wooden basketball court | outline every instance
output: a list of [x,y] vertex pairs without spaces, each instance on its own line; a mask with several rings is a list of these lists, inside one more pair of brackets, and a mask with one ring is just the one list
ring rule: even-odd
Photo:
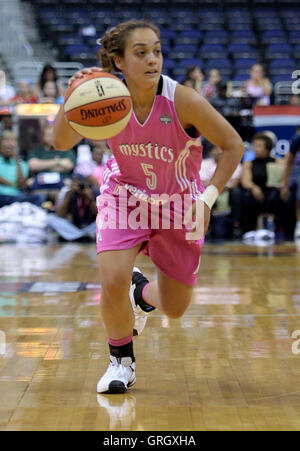
[[[1,246],[0,273],[0,351],[0,430],[125,430],[144,431],[255,430],[300,430],[300,353],[300,346],[292,336],[293,331],[300,330],[300,255],[294,244],[290,243],[267,248],[260,248],[237,244],[217,245],[205,244],[198,285],[195,289],[193,302],[182,319],[170,320],[157,311],[152,314],[143,335],[134,339],[137,364],[137,384],[124,395],[96,395],[96,384],[108,365],[108,352],[105,333],[99,309],[101,293],[94,245],[72,244],[38,247]],[[139,255],[137,265],[152,279],[155,275],[154,267],[148,258]]]

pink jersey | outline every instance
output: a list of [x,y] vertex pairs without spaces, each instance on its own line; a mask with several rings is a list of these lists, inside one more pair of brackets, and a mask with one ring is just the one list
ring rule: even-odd
[[158,90],[150,114],[142,125],[133,112],[129,122],[123,131],[107,141],[114,157],[106,163],[103,175],[104,183],[101,188],[101,193],[108,191],[117,194],[119,185],[125,186],[133,195],[138,190],[148,195],[165,193],[170,195],[174,193],[189,193],[196,199],[203,190],[199,175],[202,158],[202,147],[200,138],[191,138],[184,130],[177,116],[174,103],[175,91],[178,83],[166,76],[162,75],[158,86]]

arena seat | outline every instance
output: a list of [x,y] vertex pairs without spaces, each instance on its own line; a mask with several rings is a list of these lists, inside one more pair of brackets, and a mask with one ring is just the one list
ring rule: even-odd
[[254,34],[253,30],[247,29],[249,30],[246,30],[232,31],[229,39],[231,43],[245,43],[251,45],[255,45],[257,41],[256,35]]
[[224,46],[220,44],[203,44],[199,53],[199,57],[201,54],[201,57],[205,59],[216,58],[223,58],[226,54],[227,52]]
[[72,45],[67,45],[64,50],[65,55],[71,58],[71,55],[78,54],[85,54],[89,53],[89,48],[87,45],[83,44],[70,44]]
[[201,31],[194,29],[184,29],[179,35],[179,37],[183,39],[186,38],[197,38],[199,42],[203,39],[203,34]]
[[293,80],[291,76],[291,74],[281,74],[279,75],[273,76],[271,80],[273,84],[275,84],[279,82],[286,81],[292,82],[291,81]]
[[287,40],[286,33],[282,30],[267,30],[262,33],[261,40],[262,44],[284,43],[288,41]]
[[[106,29],[116,25],[120,21],[135,18],[145,18],[158,24],[161,30],[161,39],[165,61],[165,69],[171,75],[176,72],[176,76],[183,76],[182,66],[187,61],[193,62],[188,65],[194,65],[201,60],[201,67],[208,70],[212,61],[223,61],[219,68],[225,76],[231,76],[238,81],[246,78],[253,62],[267,62],[267,75],[273,79],[283,77],[296,65],[294,60],[300,60],[300,24],[299,1],[289,0],[275,0],[276,9],[272,0],[250,0],[243,2],[236,0],[202,0],[200,5],[194,0],[114,0],[60,0],[29,0],[35,8],[37,21],[43,39],[57,48],[61,59],[69,60],[82,54],[84,65],[96,48],[95,40],[102,35]],[[287,62],[287,67],[276,67],[278,58]]]
[[[297,58],[295,59],[300,60],[300,44],[296,44],[298,45],[295,45],[293,52],[294,59],[295,58]],[[298,60],[298,64],[299,66],[299,62]]]
[[294,31],[290,31],[288,35],[288,40],[290,44],[300,44],[300,30],[292,30]]
[[224,44],[228,42],[228,32],[225,30],[221,30],[217,29],[212,31],[207,31],[204,35],[204,43],[217,44]]
[[228,53],[234,58],[246,58],[244,57],[251,58],[257,58],[258,54],[257,50],[252,47],[248,44],[244,44],[233,43],[228,46]]
[[187,53],[195,55],[196,54],[198,50],[198,46],[193,44],[177,44],[173,47],[172,52],[173,53]]
[[172,76],[177,80],[179,79],[184,80],[186,76],[187,67],[182,67],[176,66],[176,67],[172,72]]
[[231,31],[236,31],[241,32],[239,31],[249,30],[250,27],[251,29],[251,24],[247,22],[229,22],[227,25],[228,29]]
[[172,40],[176,38],[176,32],[175,34],[174,30],[165,28],[161,30],[160,35],[160,36],[164,38],[169,38],[167,39]]
[[202,68],[203,68],[203,61],[199,58],[191,58],[187,59],[181,59],[178,63],[177,67],[185,67],[185,68],[194,66],[198,66]]
[[235,74],[245,74],[248,70],[250,73],[250,70],[253,65],[258,63],[258,60],[253,58],[241,58],[234,60],[234,64]]
[[208,71],[212,69],[218,69],[222,75],[224,75],[231,76],[232,72],[232,66],[231,62],[227,59],[223,58],[224,59],[221,58],[217,59],[212,59],[207,61],[205,66],[205,70]]
[[175,68],[175,64],[174,60],[166,58],[164,58],[163,63],[163,68],[170,71],[174,69]]
[[286,43],[281,43],[279,44],[270,44],[265,50],[264,56],[268,59],[281,58],[286,56],[290,56],[292,51],[290,44]]
[[239,82],[244,82],[249,79],[250,76],[248,72],[247,73],[243,73],[237,74],[234,76],[232,81]]
[[289,74],[294,70],[296,69],[296,65],[294,60],[289,58],[278,58],[280,59],[275,59],[271,61],[269,65],[269,69],[268,69],[271,76],[274,76],[282,74]]
[[278,16],[278,14],[275,8],[273,6],[271,7],[266,7],[258,8],[254,8],[253,12],[253,16],[255,19],[262,18],[266,20],[270,20],[270,18],[277,18]]

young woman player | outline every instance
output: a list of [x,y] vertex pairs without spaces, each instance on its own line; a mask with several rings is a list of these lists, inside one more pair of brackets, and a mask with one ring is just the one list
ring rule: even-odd
[[[204,234],[209,224],[211,207],[233,173],[241,159],[243,152],[243,144],[237,133],[209,103],[191,88],[183,86],[161,74],[163,61],[158,27],[150,23],[141,21],[128,21],[110,30],[101,38],[100,61],[102,70],[122,72],[133,101],[133,113],[128,124],[122,132],[107,141],[115,157],[107,162],[98,203],[102,205],[101,199],[114,199],[113,205],[118,209],[118,189],[125,186],[133,193],[143,192],[146,203],[154,193],[189,195],[193,200],[193,212],[197,203],[203,207]],[[135,359],[133,349],[133,329],[141,333],[149,311],[157,308],[170,317],[177,318],[183,315],[190,302],[197,275],[204,238],[187,241],[186,236],[187,230],[184,225],[179,229],[135,229],[131,228],[101,229],[100,221],[98,227],[97,251],[99,255],[100,279],[102,287],[101,310],[107,333],[110,352],[110,363],[104,375],[98,382],[97,389],[98,393],[122,393],[135,383]],[[213,144],[222,148],[223,153],[211,182],[205,191],[199,177],[199,173],[202,157],[201,139],[189,137],[188,129],[193,126]],[[68,150],[82,139],[68,124],[61,109],[56,118],[54,140],[57,149]],[[150,256],[157,269],[157,281],[149,282],[133,265],[140,250]],[[69,84],[88,73],[101,70],[97,68],[79,70],[70,80]]]

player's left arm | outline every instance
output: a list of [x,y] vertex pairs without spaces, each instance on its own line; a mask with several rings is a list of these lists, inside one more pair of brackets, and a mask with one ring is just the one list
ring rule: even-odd
[[178,85],[176,89],[175,100],[175,105],[179,119],[184,128],[188,128],[189,126],[193,126],[205,137],[213,144],[221,148],[223,153],[218,162],[214,175],[208,185],[213,185],[217,188],[219,193],[223,190],[229,180],[240,162],[244,152],[244,147],[243,142],[238,134],[222,115],[217,112],[210,104],[209,102],[194,90],[186,86]]

